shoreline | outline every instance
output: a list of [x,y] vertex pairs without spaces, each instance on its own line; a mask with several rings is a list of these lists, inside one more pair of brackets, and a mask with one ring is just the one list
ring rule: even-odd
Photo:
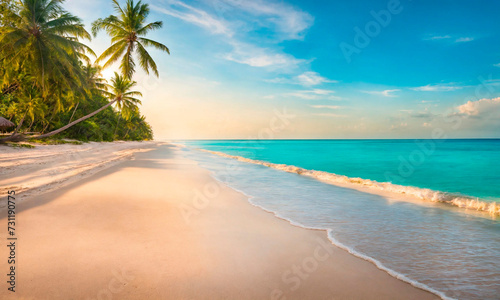
[[[392,201],[405,201],[427,206],[438,205],[445,209],[453,209],[466,214],[470,214],[481,217],[494,218],[500,216],[500,207],[497,203],[475,200],[471,197],[461,196],[425,188],[421,188],[412,186],[406,186],[355,177],[350,177],[324,171],[311,170],[298,167],[292,165],[278,164],[265,161],[250,159],[245,157],[233,155],[222,152],[197,148],[195,150],[239,161],[263,166],[282,171],[312,178],[324,183],[355,190],[365,193],[379,195]],[[440,197],[445,197],[454,198],[449,201],[444,199],[437,199]],[[421,194],[433,194],[429,197],[426,197]]]
[[[48,295],[58,298],[67,298],[78,293],[78,298],[96,297],[114,292],[97,283],[113,280],[113,272],[122,272],[122,277],[131,279],[123,284],[119,297],[127,299],[150,297],[154,299],[165,298],[173,299],[181,297],[189,299],[233,297],[248,298],[281,298],[279,294],[294,299],[335,297],[339,299],[401,299],[403,294],[408,299],[439,299],[436,295],[397,279],[368,262],[351,254],[330,242],[326,232],[301,228],[281,219],[250,203],[251,199],[235,190],[216,182],[207,171],[183,156],[177,148],[163,143],[155,143],[155,147],[144,152],[132,153],[132,157],[65,186],[19,203],[18,219],[24,220],[18,228],[24,244],[24,250],[20,264],[19,288],[25,298]],[[208,202],[200,201],[197,191],[213,190],[205,196]],[[188,220],[181,211],[182,207],[191,209]],[[297,264],[302,270],[302,277],[293,272]],[[54,282],[55,277],[65,281],[63,286]],[[53,275],[46,279],[42,274]],[[3,248],[0,255],[7,255]],[[36,228],[44,228],[42,233]],[[2,270],[6,267],[2,260]]]
[[[269,210],[253,201],[254,196],[245,193],[245,192],[228,185],[216,178],[211,174],[210,176],[219,183],[225,185],[243,195],[246,197],[249,204],[262,210],[270,214],[274,217],[284,221],[292,226],[303,229],[315,231],[320,231],[325,233],[330,243],[334,246],[343,250],[356,257],[371,263],[379,269],[385,272],[391,276],[424,291],[431,293],[445,300],[453,300],[454,298],[447,297],[444,293],[417,281],[409,278],[405,275],[391,269],[379,261],[371,257],[361,253],[338,241],[334,237],[330,236],[331,229],[319,227],[312,227],[298,222],[281,215],[275,211]],[[360,191],[364,193],[371,193],[359,187],[355,188],[348,185],[337,184],[337,186]],[[379,191],[378,193],[371,191],[372,194],[380,195],[388,199],[391,199],[391,193]],[[197,151],[207,152],[216,155],[220,155],[204,149],[193,149]],[[182,144],[174,144],[177,146],[183,148],[186,146]],[[327,181],[319,180],[322,182],[328,184],[333,184]],[[411,198],[405,200],[413,202]]]
[[325,233],[330,243],[334,246],[343,250],[356,257],[364,260],[372,264],[381,270],[385,272],[391,276],[412,286],[423,291],[433,294],[439,298],[445,300],[453,300],[454,298],[447,297],[445,294],[430,287],[417,281],[413,280],[409,278],[405,275],[391,269],[382,264],[381,262],[371,257],[361,253],[349,247],[338,241],[334,238],[330,236],[330,229],[324,228],[316,228],[312,227],[299,223],[287,218],[280,215],[275,212],[268,210],[261,206],[257,204],[252,203],[250,195],[249,203],[273,215],[274,217],[287,222],[292,226],[303,229],[315,231],[321,231]]

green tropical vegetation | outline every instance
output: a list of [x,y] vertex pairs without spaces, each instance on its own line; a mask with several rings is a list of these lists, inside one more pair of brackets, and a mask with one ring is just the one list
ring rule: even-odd
[[[16,124],[0,142],[27,139],[44,139],[51,137],[76,139],[83,141],[146,140],[153,139],[152,128],[141,114],[139,109],[141,93],[134,90],[136,82],[132,79],[136,70],[136,63],[149,74],[150,70],[158,77],[158,67],[145,47],[151,47],[170,53],[165,45],[147,38],[147,33],[162,27],[162,22],[145,23],[149,13],[149,6],[139,1],[127,0],[123,7],[115,0],[111,0],[116,14],[95,21],[91,26],[94,36],[102,29],[111,37],[111,46],[98,57],[85,43],[91,40],[92,36],[85,28],[81,20],[64,9],[64,0],[0,0],[0,115]],[[114,77],[107,81],[101,76],[101,71],[119,61],[120,74],[115,72]],[[98,65],[105,60],[104,66]]]

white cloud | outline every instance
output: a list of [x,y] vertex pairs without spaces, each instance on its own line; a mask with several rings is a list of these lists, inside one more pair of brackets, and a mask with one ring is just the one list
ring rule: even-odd
[[431,36],[427,38],[424,38],[424,40],[448,40],[453,38],[455,39],[454,42],[456,43],[469,42],[475,40],[475,38],[473,37],[453,37],[450,35],[434,35],[436,36]]
[[206,29],[215,34],[222,34],[228,36],[232,36],[233,34],[229,24],[223,20],[214,17],[209,14],[205,11],[195,8],[180,1],[171,1],[168,9],[166,8],[159,7],[154,4],[150,5],[152,9],[158,12],[166,14],[180,19]]
[[469,42],[474,40],[474,38],[472,37],[462,37],[458,38],[454,41],[458,43],[463,42]]
[[432,113],[426,108],[425,110],[421,111],[415,111],[411,110],[407,111],[410,117],[415,118],[426,119],[430,120],[434,118],[435,116],[436,115]]
[[335,93],[335,92],[331,90],[319,89],[314,89],[310,91],[310,92],[320,95],[329,95]]
[[424,39],[427,40],[436,40],[449,39],[452,37],[449,35],[444,35],[442,36],[432,36],[428,38]]
[[482,82],[484,83],[482,84],[487,85],[491,85],[496,86],[500,85],[500,79],[488,79]]
[[335,80],[331,80],[320,75],[318,72],[309,71],[301,74],[292,78],[285,78],[281,77],[273,79],[267,80],[266,81],[271,83],[292,84],[300,85],[308,87],[319,85],[326,83],[335,83],[339,82]]
[[329,105],[311,105],[311,107],[319,109],[325,108],[328,109],[332,109],[334,110],[342,108],[341,106]]
[[496,63],[498,64],[493,64],[493,66],[498,67],[500,67],[500,63]]
[[331,113],[316,113],[312,115],[314,115],[324,117],[348,117],[345,115],[343,115]]
[[341,100],[341,98],[333,95],[331,95],[335,92],[330,90],[317,89],[313,89],[315,90],[294,91],[296,92],[289,93],[284,96],[290,96],[299,98],[307,100]]
[[500,96],[499,98],[487,99],[483,99],[475,101],[469,101],[466,103],[457,107],[456,108],[460,114],[470,116],[478,116],[484,113],[490,113],[496,111],[500,111]]
[[223,57],[228,60],[242,64],[246,64],[255,67],[263,67],[286,68],[293,68],[306,61],[297,59],[293,56],[285,53],[277,53],[270,49],[256,47],[250,44],[246,44],[238,42],[232,42],[234,49],[231,53],[226,53]]
[[390,90],[376,91],[363,91],[361,92],[373,95],[378,95],[386,97],[397,97],[397,96],[392,94],[395,92],[402,91],[399,89],[388,89]]
[[391,125],[390,130],[395,130],[408,127],[408,123],[402,122],[398,124]]
[[316,72],[309,71],[297,76],[296,78],[300,84],[304,85],[305,86],[312,86],[319,85],[325,83],[334,83],[338,81],[336,81],[327,79],[327,78],[321,76]]
[[[212,34],[224,36],[222,41],[234,47],[231,52],[218,56],[227,60],[259,68],[268,67],[272,69],[280,68],[291,68],[305,61],[284,52],[276,47],[276,43],[283,40],[300,39],[305,35],[305,30],[312,26],[314,19],[307,13],[297,9],[290,5],[279,2],[264,2],[260,0],[253,1],[231,0],[205,1],[205,3],[198,3],[196,7],[179,0],[166,0],[163,4],[151,5],[153,10],[179,19],[207,30]],[[270,31],[271,41],[264,38],[250,42],[248,34],[264,28]]]
[[[281,34],[283,39],[302,39],[306,30],[311,27],[314,22],[314,18],[309,14],[290,5],[282,2],[278,2],[255,0],[251,1],[245,0],[226,0],[220,2],[229,4],[234,8],[251,14],[255,16],[259,16],[263,19],[259,19],[260,26],[274,29]],[[257,19],[251,18],[253,22]]]
[[224,57],[228,60],[242,64],[246,64],[255,67],[264,67],[280,65],[288,65],[296,63],[296,60],[290,58],[284,55],[280,54],[271,54],[251,55],[248,53],[243,53],[236,51],[227,55]]
[[452,91],[460,89],[464,88],[463,87],[450,84],[430,85],[429,83],[429,85],[418,87],[412,88],[412,90],[419,91],[435,92],[446,91]]
[[312,93],[310,93],[307,91],[297,91],[299,92],[295,92],[287,94],[287,96],[290,96],[299,98],[307,100],[317,100],[322,98],[316,94]]

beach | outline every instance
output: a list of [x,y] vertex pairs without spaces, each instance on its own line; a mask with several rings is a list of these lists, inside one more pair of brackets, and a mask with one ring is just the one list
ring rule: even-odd
[[500,68],[498,22],[499,1],[483,1],[479,6],[470,1],[296,1],[278,0],[136,1],[132,0],[80,1],[0,0],[0,299],[326,299],[330,300],[387,299],[500,300]]
[[[7,190],[20,189],[16,201],[16,258],[15,293],[8,291],[5,274],[0,294],[1,299],[440,299],[433,294],[415,287],[390,275],[373,264],[333,245],[328,238],[326,231],[299,228],[248,202],[248,197],[216,180],[193,160],[186,158],[181,148],[172,144],[148,142],[144,143],[89,144],[30,149],[0,149],[2,176],[1,238],[6,245],[7,213],[5,203]],[[8,271],[9,248],[2,246],[0,251],[2,275]],[[60,158],[52,163],[38,164],[38,159],[28,159],[49,154]],[[62,165],[72,172],[56,180],[50,179],[51,174],[63,174]],[[14,163],[17,157],[25,157],[25,164]]]
[[[52,145],[37,145],[35,149],[4,147],[0,148],[0,188],[0,193],[4,194],[8,190],[14,190],[26,197],[57,189],[63,186],[90,176],[125,159],[129,158],[136,152],[145,151],[153,146],[153,142],[123,142],[98,143],[92,142],[79,145],[70,144]],[[0,202],[0,208],[6,204],[3,198]]]

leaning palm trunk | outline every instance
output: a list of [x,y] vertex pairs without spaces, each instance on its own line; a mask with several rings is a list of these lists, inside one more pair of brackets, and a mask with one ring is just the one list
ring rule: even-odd
[[75,114],[80,102],[78,102],[74,110],[68,123],[72,123],[71,122]]
[[21,120],[18,125],[14,131],[12,135],[12,137],[16,136],[18,132],[22,126],[28,112],[29,108],[27,108]]
[[102,107],[95,111],[85,116],[70,123],[65,126],[58,129],[50,132],[48,133],[33,137],[35,139],[40,139],[52,136],[57,134],[71,127],[76,124],[81,122],[97,114],[110,106],[118,100],[114,99]]
[[55,114],[56,113],[53,113],[50,118],[46,125],[44,127],[41,133],[43,134],[48,128],[49,127],[52,120]]
[[[115,103],[118,99],[119,98],[115,98],[115,99],[111,101],[102,107],[95,111],[85,116],[70,123],[65,126],[53,131],[49,132],[49,133],[36,136],[32,137],[32,139],[40,139],[52,136],[57,134],[71,127],[76,124],[81,122],[97,114],[110,106]],[[17,133],[24,120],[24,116],[23,118],[13,134],[10,136],[6,138],[0,139],[0,143],[3,143],[9,141],[18,141],[23,140],[26,138],[25,137]]]
[[31,123],[29,127],[28,128],[25,133],[29,133],[34,123],[35,119],[33,118]]

